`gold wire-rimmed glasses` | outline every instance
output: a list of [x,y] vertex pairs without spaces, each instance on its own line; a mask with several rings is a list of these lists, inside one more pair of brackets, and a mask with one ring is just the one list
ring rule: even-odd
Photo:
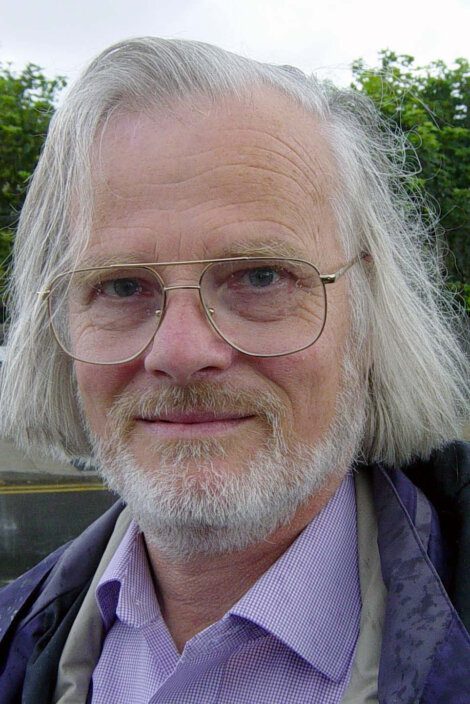
[[[326,285],[334,283],[356,263],[368,255],[360,254],[331,274],[321,274],[313,263],[300,259],[281,257],[249,256],[190,261],[118,264],[78,269],[58,275],[40,295],[48,304],[49,319],[55,338],[64,352],[77,361],[102,365],[124,364],[138,358],[152,342],[165,317],[168,292],[180,289],[198,290],[201,307],[211,328],[233,348],[244,354],[256,357],[277,357],[292,354],[308,348],[318,340],[325,326],[327,310]],[[160,271],[169,267],[203,265],[198,284],[166,285]]]

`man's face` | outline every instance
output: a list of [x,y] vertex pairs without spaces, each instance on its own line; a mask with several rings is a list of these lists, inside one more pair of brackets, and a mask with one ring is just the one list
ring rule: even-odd
[[[316,121],[278,95],[266,93],[242,104],[230,101],[215,107],[200,103],[198,109],[180,107],[173,116],[135,114],[116,116],[106,130],[95,160],[95,215],[93,233],[85,254],[87,262],[146,262],[200,260],[248,254],[293,255],[313,262],[323,274],[335,270],[345,262],[339,248],[330,199],[334,172],[327,144]],[[255,459],[268,450],[274,433],[277,437],[277,450],[289,454],[293,448],[315,448],[327,437],[336,413],[336,401],[342,385],[344,352],[349,332],[347,276],[328,288],[328,316],[323,334],[312,347],[286,357],[254,358],[234,350],[212,330],[204,316],[196,290],[184,289],[169,291],[166,314],[153,342],[136,361],[107,367],[76,362],[76,373],[84,411],[92,434],[107,447],[107,459],[117,441],[139,475],[149,482],[166,481],[170,471],[177,485],[179,471],[186,474],[185,491],[209,492],[213,501],[224,482],[244,480]],[[171,267],[161,272],[167,286],[197,284],[202,265]],[[262,413],[264,404],[273,412]]]

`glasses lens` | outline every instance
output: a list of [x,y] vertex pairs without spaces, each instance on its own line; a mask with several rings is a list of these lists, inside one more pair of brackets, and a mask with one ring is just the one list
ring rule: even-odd
[[49,298],[51,322],[56,338],[64,350],[74,358],[82,361],[96,363],[116,363],[124,361],[137,354],[147,346],[154,335],[159,323],[159,313],[162,309],[164,296],[162,283],[153,271],[143,268],[117,268],[89,269],[64,274],[57,279]]
[[318,271],[310,264],[294,260],[276,259],[253,259],[246,261],[215,262],[205,271],[201,285],[201,295],[206,309],[210,309],[210,319],[213,325],[226,340],[247,353],[270,356],[286,354],[305,348],[314,342],[321,333],[325,322],[326,304],[325,290]]

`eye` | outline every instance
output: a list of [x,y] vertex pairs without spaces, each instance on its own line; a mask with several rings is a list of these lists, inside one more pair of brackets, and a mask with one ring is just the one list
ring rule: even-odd
[[262,267],[248,271],[242,278],[247,278],[251,285],[257,288],[262,288],[267,287],[280,280],[280,272],[271,267]]
[[100,282],[97,287],[97,291],[110,297],[127,298],[143,292],[143,285],[138,279],[132,278],[117,278],[108,280],[109,281]]
[[207,276],[204,277],[202,294],[210,296],[212,291],[217,295],[237,297],[251,303],[256,298],[273,301],[273,296],[280,297],[293,294],[297,290],[304,289],[315,270],[309,265],[299,261],[283,259],[256,259],[241,262],[236,260],[225,262],[216,263],[207,269]]
[[271,292],[287,286],[295,285],[298,279],[296,273],[283,266],[275,264],[262,264],[264,265],[245,268],[232,272],[227,282],[228,288],[246,293],[264,290]]

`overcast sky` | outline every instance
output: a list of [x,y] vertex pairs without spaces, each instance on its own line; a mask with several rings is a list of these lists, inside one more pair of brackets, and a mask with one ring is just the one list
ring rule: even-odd
[[376,63],[378,50],[385,48],[414,55],[421,64],[441,57],[450,64],[458,55],[468,58],[470,51],[470,0],[381,0],[248,0],[0,0],[0,62],[12,61],[17,69],[32,61],[43,67],[49,76],[61,74],[73,79],[89,60],[104,47],[126,37],[149,34],[207,41],[260,60],[296,65],[308,72],[316,72],[346,84],[350,79],[349,64],[361,56],[371,67]]

